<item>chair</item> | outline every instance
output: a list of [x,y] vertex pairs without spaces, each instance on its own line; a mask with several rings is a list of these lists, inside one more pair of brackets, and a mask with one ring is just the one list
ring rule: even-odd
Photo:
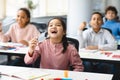
[[[73,38],[67,37],[68,44],[69,42],[71,45],[72,43],[73,47],[74,45],[77,50],[78,52],[79,50],[79,41],[78,40]],[[69,70],[73,71],[73,67],[71,66],[69,66]]]
[[102,27],[102,28],[108,30],[113,36],[112,32],[113,31],[108,28],[106,28]]
[[73,38],[67,37],[68,44],[69,43],[73,45],[74,45],[78,52],[79,50],[79,41],[78,40]]
[[47,27],[46,23],[40,23],[32,22],[30,23],[36,26],[36,27],[39,31],[41,33],[45,32]]

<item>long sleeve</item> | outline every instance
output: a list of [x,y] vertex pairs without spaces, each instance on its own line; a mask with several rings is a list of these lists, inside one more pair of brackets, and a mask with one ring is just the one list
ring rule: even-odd
[[81,60],[79,55],[76,49],[73,48],[71,52],[70,61],[73,68],[73,71],[83,71],[84,69],[84,67],[82,63],[82,60]]
[[[99,44],[99,47],[98,45],[99,49],[108,50],[116,50],[117,48],[117,44],[115,39],[111,33],[106,30],[105,29],[103,39],[106,39],[104,41],[106,40],[106,43],[104,42],[105,44]],[[101,42],[103,41],[102,39]]]
[[8,42],[10,39],[10,34],[12,31],[12,27],[10,25],[10,29],[5,33],[1,32],[0,35],[0,41],[3,42]]
[[83,37],[83,31],[79,31],[78,34],[79,46],[79,48],[84,48],[85,46],[85,41]]
[[16,23],[15,23],[11,25],[9,30],[4,34],[1,34],[0,36],[4,37],[2,39],[3,42],[6,42],[10,40],[12,42],[17,42],[17,43],[21,41],[22,40],[28,41],[32,39],[32,38],[40,35],[40,33],[34,25],[29,24],[24,27],[25,28],[20,28],[20,26]]
[[111,33],[105,29],[100,29],[100,31],[98,33],[94,32],[92,28],[90,28],[84,31],[79,34],[79,38],[80,48],[84,48],[88,46],[98,46],[98,49],[102,50],[100,49],[105,50],[116,50],[117,48],[116,40],[115,39]]
[[62,52],[63,48],[63,47],[62,43],[54,44],[49,42],[51,41],[48,39],[47,39],[42,42],[39,43],[41,43],[38,48],[36,48],[34,52],[32,57],[30,57],[28,53],[26,54],[24,60],[26,64],[30,64],[34,62],[38,56],[41,56],[40,65],[41,68],[52,69],[64,70],[68,70],[70,65],[71,66],[74,68],[74,71],[83,71],[84,67],[83,68],[82,60],[81,60],[76,48],[72,45],[70,43],[68,46],[66,51],[65,52],[65,53]]
[[120,33],[119,35],[120,31],[120,23],[115,20],[107,20],[102,26],[103,28],[107,28],[111,30],[113,35],[115,38],[115,39],[119,39],[117,38],[120,37]]
[[40,53],[39,46],[37,46],[33,53],[33,56],[31,57],[29,56],[29,52],[27,53],[26,54],[24,58],[24,62],[27,64],[31,64],[35,62],[36,60],[40,55]]
[[0,41],[2,42],[3,41],[4,33],[2,32],[0,32]]

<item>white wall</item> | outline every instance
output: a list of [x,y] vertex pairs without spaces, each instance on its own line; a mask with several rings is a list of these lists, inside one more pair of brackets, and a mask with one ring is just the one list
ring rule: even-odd
[[93,11],[92,2],[91,0],[69,0],[69,6],[67,20],[67,35],[71,37],[75,37],[76,39],[77,35],[77,32],[79,28],[80,23],[84,21],[87,21],[88,22],[90,18],[92,11]]
[[5,17],[6,9],[6,4],[5,6],[6,0],[0,0],[0,19],[4,18]]

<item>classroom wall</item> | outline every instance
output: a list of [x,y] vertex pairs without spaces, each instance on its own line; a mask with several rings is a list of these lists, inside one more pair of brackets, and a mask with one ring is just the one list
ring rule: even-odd
[[4,18],[5,17],[6,9],[6,4],[5,6],[6,0],[0,0],[0,19]]

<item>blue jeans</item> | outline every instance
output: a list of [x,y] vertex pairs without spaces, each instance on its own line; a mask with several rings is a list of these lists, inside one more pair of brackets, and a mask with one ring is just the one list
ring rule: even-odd
[[94,62],[84,61],[83,64],[85,69],[83,70],[86,72],[93,72],[102,73],[113,74],[115,72],[115,68],[113,64],[104,63],[100,62]]

